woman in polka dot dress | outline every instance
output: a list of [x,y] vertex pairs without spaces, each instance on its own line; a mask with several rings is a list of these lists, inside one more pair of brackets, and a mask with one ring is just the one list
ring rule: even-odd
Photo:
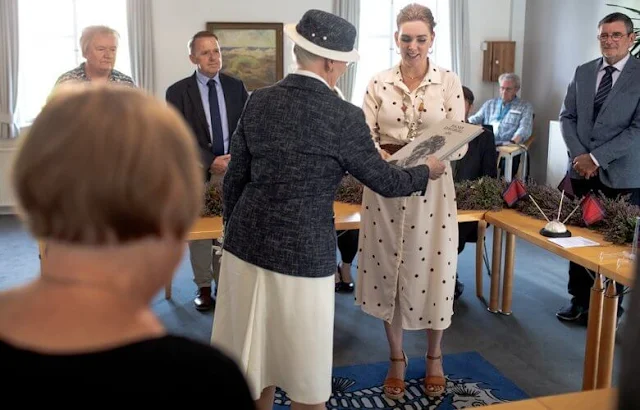
[[[446,388],[441,358],[441,341],[444,329],[450,326],[453,313],[453,299],[457,261],[458,228],[454,185],[449,161],[445,161],[447,169],[441,179],[429,182],[425,197],[384,198],[365,188],[363,196],[356,302],[367,313],[383,320],[390,347],[390,366],[384,388],[386,396],[395,400],[404,396],[404,376],[406,361],[402,346],[403,329],[412,330],[426,329],[428,344],[426,363],[425,393],[429,396],[440,396]],[[434,39],[433,29],[435,25],[431,11],[425,6],[413,4],[402,9],[397,18],[396,44],[400,50],[401,63],[374,76],[368,85],[363,108],[374,139],[381,149],[391,154],[406,144],[418,133],[445,118],[463,121],[465,109],[461,83],[456,74],[435,65],[428,55]],[[466,152],[466,145],[448,159],[460,159]]]

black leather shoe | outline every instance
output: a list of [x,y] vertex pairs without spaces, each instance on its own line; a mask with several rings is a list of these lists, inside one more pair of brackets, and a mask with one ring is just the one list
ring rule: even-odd
[[355,286],[353,282],[346,282],[342,281],[342,274],[340,265],[337,266],[337,271],[340,278],[340,281],[335,283],[335,292],[344,293],[350,293],[354,291]]
[[354,291],[355,286],[353,282],[337,282],[335,288],[336,292],[343,293],[350,293]]
[[212,296],[210,287],[204,287],[199,289],[196,297],[194,300],[194,305],[198,311],[207,311],[213,309],[215,305],[215,298]]
[[580,305],[572,303],[570,305],[562,309],[555,314],[559,320],[571,322],[579,321],[584,321],[585,324],[588,320],[588,310]]

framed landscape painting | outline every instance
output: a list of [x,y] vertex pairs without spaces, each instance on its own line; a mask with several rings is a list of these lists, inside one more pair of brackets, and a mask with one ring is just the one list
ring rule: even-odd
[[249,91],[273,84],[283,78],[283,23],[247,23],[207,22],[206,29],[218,37],[222,55],[222,72],[229,74],[242,80]]

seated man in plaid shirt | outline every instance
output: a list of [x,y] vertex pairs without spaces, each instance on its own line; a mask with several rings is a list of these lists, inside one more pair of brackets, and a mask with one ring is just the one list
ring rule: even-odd
[[[468,121],[473,124],[483,124],[492,126],[495,137],[496,145],[515,144],[522,144],[531,136],[534,110],[532,104],[521,99],[517,95],[520,89],[520,79],[515,73],[504,73],[499,77],[500,93],[500,97],[488,100],[481,107],[474,115],[470,116]],[[519,168],[520,156],[516,156],[513,161],[513,174]]]

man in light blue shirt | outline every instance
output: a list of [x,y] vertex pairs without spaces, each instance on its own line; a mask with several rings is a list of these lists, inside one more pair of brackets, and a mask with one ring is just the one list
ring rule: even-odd
[[523,143],[531,136],[532,132],[533,114],[534,114],[533,107],[530,103],[520,99],[517,95],[520,89],[520,79],[515,73],[504,73],[499,77],[500,93],[500,98],[491,99],[485,102],[477,113],[469,117],[469,122],[473,124],[485,125],[492,125],[496,143],[500,145],[512,143],[517,144]]
[[[514,73],[504,73],[499,77],[500,93],[500,98],[491,99],[485,102],[477,113],[469,117],[468,123],[483,125],[492,125],[496,145],[522,144],[531,136],[534,111],[532,105],[516,96],[520,89],[520,78]],[[512,169],[512,175],[516,173],[519,167],[521,154],[513,158]],[[500,164],[500,168],[504,169],[504,159]]]

